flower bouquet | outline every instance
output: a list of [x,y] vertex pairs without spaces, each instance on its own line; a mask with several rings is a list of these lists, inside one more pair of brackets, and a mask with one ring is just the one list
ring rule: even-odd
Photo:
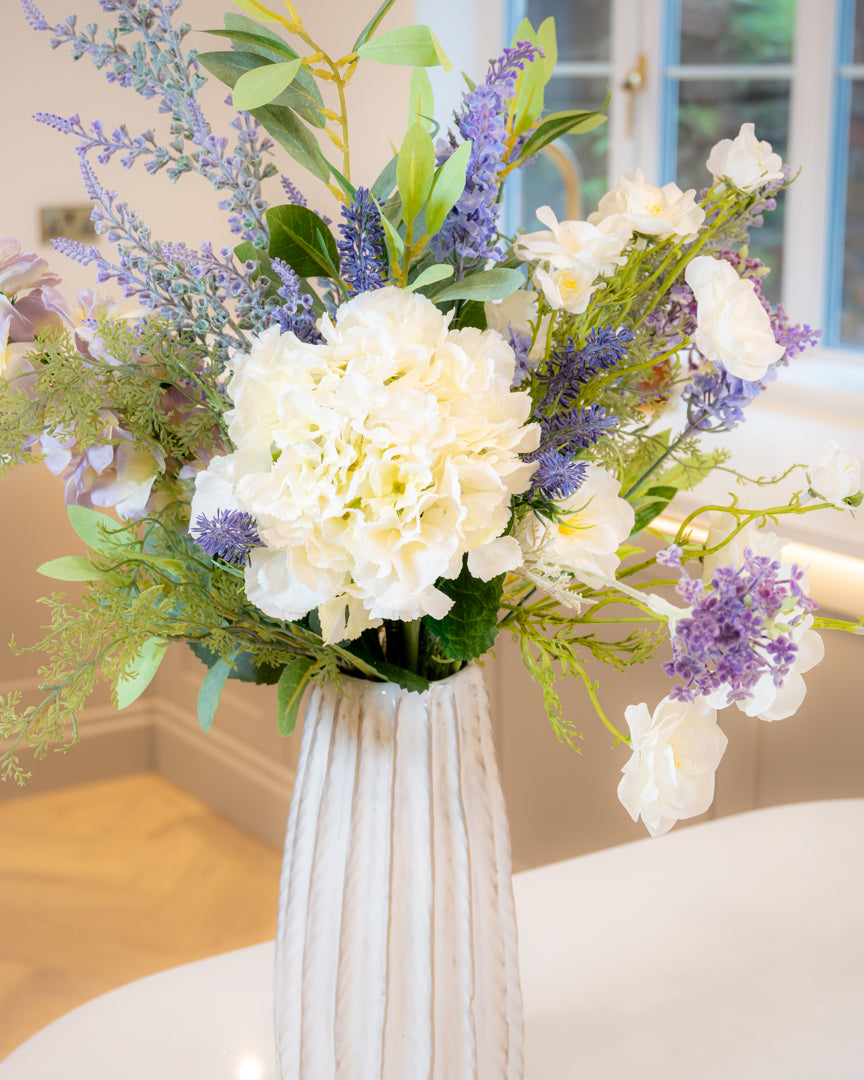
[[[622,177],[586,221],[560,221],[548,206],[537,209],[541,231],[508,233],[501,211],[506,179],[564,133],[578,134],[604,121],[594,112],[543,113],[544,89],[556,63],[554,23],[520,25],[512,44],[466,92],[453,119],[437,126],[427,68],[449,62],[428,27],[380,28],[394,0],[385,1],[345,55],[335,59],[311,38],[298,11],[244,0],[214,33],[215,51],[186,50],[178,0],[100,0],[113,23],[105,37],[71,19],[52,28],[31,0],[21,0],[29,25],[102,68],[111,82],[153,99],[168,120],[168,140],[45,113],[36,118],[75,140],[96,229],[118,252],[59,238],[54,245],[139,305],[131,312],[102,294],[86,293],[76,317],[44,261],[7,239],[0,251],[0,461],[5,469],[35,458],[64,479],[70,521],[87,549],[39,568],[57,579],[87,582],[80,604],[52,596],[41,704],[24,707],[15,693],[0,699],[3,777],[24,780],[16,748],[46,749],[75,739],[74,718],[98,679],[109,681],[120,708],[144,692],[171,642],[186,642],[205,665],[197,710],[202,728],[209,730],[227,678],[278,684],[279,732],[292,732],[305,691],[314,688],[308,729],[352,695],[363,701],[378,744],[400,729],[379,703],[392,691],[400,716],[429,701],[433,744],[446,687],[465,684],[477,711],[485,711],[475,668],[502,631],[514,635],[560,739],[576,738],[554,687],[559,677],[578,677],[615,742],[629,747],[618,796],[654,836],[708,808],[725,742],[716,714],[731,705],[769,721],[794,713],[804,695],[803,673],[821,658],[820,627],[859,631],[861,626],[816,615],[803,568],[783,561],[781,540],[765,527],[784,514],[850,511],[861,503],[859,464],[832,444],[802,473],[801,491],[770,511],[731,504],[675,519],[676,498],[729,460],[716,438],[744,421],[748,404],[819,335],[768,304],[759,287],[767,268],[748,255],[748,238],[791,174],[749,123],[710,152],[704,192],[650,184],[640,171]],[[190,246],[157,240],[138,215],[100,182],[96,166],[115,157],[177,180],[197,173],[221,192],[235,246]],[[359,64],[411,66],[410,123],[378,177],[352,177],[346,91]],[[655,708],[634,704],[621,722],[607,716],[585,662],[593,657],[620,667],[645,661],[668,639],[670,692]],[[332,782],[311,767],[320,752],[309,735],[288,826],[291,850],[299,849],[305,811]],[[231,88],[236,117],[230,138],[214,133],[197,102],[205,71]],[[267,203],[280,169],[298,166],[339,209],[336,224],[309,206],[294,176],[281,175],[281,203]],[[495,773],[486,730],[465,737],[441,774],[470,770],[472,745],[481,777]],[[518,998],[511,971],[503,1003],[509,1060],[517,1061]],[[497,833],[490,872],[506,894],[509,856]],[[367,779],[370,793],[394,783],[395,766]],[[286,941],[309,912],[288,906]],[[375,865],[375,845],[340,869]],[[505,944],[480,946],[516,962]],[[320,738],[335,746],[336,719]],[[320,1009],[333,1009],[330,981]]]

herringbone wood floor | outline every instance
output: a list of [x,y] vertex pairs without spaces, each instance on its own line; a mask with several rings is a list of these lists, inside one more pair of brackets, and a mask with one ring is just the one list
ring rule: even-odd
[[92,997],[137,978],[179,964],[266,940],[274,936],[280,853],[213,813],[207,806],[151,773],[0,802],[0,1059],[45,1024]]

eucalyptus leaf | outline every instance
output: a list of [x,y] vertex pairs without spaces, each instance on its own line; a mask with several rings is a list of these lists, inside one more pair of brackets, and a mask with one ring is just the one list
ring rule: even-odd
[[415,291],[420,288],[442,280],[451,276],[454,271],[452,265],[445,263],[436,263],[424,269],[407,287],[407,291]]
[[544,102],[545,72],[542,63],[532,63],[527,65],[518,77],[516,98],[513,110],[512,133],[517,136],[531,129],[541,116]]
[[249,111],[271,103],[293,82],[300,67],[300,59],[280,63],[276,63],[252,69],[240,77],[235,84],[233,91],[233,106],[236,110]]
[[142,648],[117,681],[116,688],[117,708],[123,709],[135,701],[143,693],[154,677],[163,659],[169,642],[157,637],[151,637],[145,643]]
[[54,559],[44,563],[37,568],[37,572],[54,580],[69,581],[101,581],[117,583],[122,580],[121,576],[115,573],[98,569],[85,556],[67,556]]
[[283,736],[290,735],[296,727],[301,699],[312,668],[315,667],[315,661],[307,657],[298,657],[285,667],[279,680],[277,691],[277,725],[279,733]]
[[297,59],[299,54],[277,34],[241,16],[239,17],[245,25],[234,28],[228,22],[229,16],[226,15],[226,29],[217,29],[205,31],[208,35],[227,38],[235,44],[239,43],[246,46],[251,46],[263,57],[276,61]]
[[399,261],[404,253],[404,241],[395,227],[383,212],[380,212],[380,219],[389,245],[391,258],[391,264],[395,261]]
[[[271,238],[269,253],[271,257],[277,257],[288,263],[300,277],[305,278],[321,276],[332,277],[332,271],[327,261],[338,267],[339,259],[336,242],[323,220],[309,208],[295,205],[283,205],[269,208],[266,215]],[[327,254],[326,258],[317,252],[316,239],[320,240]]]
[[418,67],[443,66],[446,72],[452,66],[440,46],[430,28],[424,25],[413,25],[392,29],[366,41],[355,50],[359,56],[366,60],[393,65]]
[[108,556],[115,556],[122,548],[127,548],[134,543],[129,531],[109,516],[97,510],[73,504],[67,507],[67,513],[72,527],[81,540],[92,550]]
[[544,74],[546,83],[551,78],[557,63],[558,55],[555,20],[553,16],[549,16],[539,26],[536,35],[536,42],[544,53],[543,62]]
[[484,301],[502,299],[510,295],[525,284],[525,277],[519,270],[497,267],[492,269],[479,271],[465,278],[429,295],[436,304],[457,299],[480,300]]
[[357,52],[373,35],[386,14],[394,4],[396,0],[384,0],[373,16],[366,25],[356,40],[352,48],[352,52]]
[[330,179],[331,167],[324,157],[316,140],[290,109],[271,104],[251,111],[251,115],[256,118],[274,139],[301,165],[325,183]]
[[[265,665],[252,663],[249,652],[241,649],[234,657],[228,679],[259,685],[276,685],[283,670],[282,666]],[[210,650],[204,642],[190,640],[187,644],[196,657],[210,669],[217,663],[219,658],[217,654]]]
[[259,18],[266,19],[269,21],[277,21],[274,16],[269,15],[265,12],[261,11],[257,6],[248,0],[233,0],[234,3],[243,10]]
[[443,653],[446,658],[459,661],[468,661],[482,656],[493,646],[497,632],[497,622],[505,575],[500,575],[485,583],[468,572],[467,559],[457,580],[440,580],[436,586],[454,601],[453,605],[447,615],[440,621],[427,616],[423,618],[424,625],[440,639]]
[[409,106],[408,125],[415,123],[420,123],[430,131],[434,121],[434,96],[432,84],[424,67],[415,67],[412,72],[409,90]]
[[431,188],[435,170],[435,149],[430,135],[420,123],[414,123],[408,129],[402,143],[397,162],[397,184],[403,207],[402,216],[406,226],[412,226],[417,215],[425,203]]
[[472,148],[470,139],[462,142],[436,172],[426,208],[426,226],[430,235],[437,233],[464,190],[466,182],[467,169]]
[[199,724],[204,732],[208,733],[211,727],[224,686],[231,673],[231,665],[224,660],[220,658],[206,672],[200,688],[197,700],[197,716]]

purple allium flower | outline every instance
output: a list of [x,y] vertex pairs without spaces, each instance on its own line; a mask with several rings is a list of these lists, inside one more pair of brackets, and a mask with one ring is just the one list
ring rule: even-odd
[[537,462],[537,468],[532,478],[531,487],[532,494],[536,494],[549,501],[566,499],[573,495],[583,482],[587,471],[587,462],[575,460],[566,453],[554,449],[534,453],[529,459]]
[[696,695],[708,695],[718,690],[726,690],[728,702],[749,699],[758,680],[770,673],[775,686],[781,686],[790,672],[798,648],[790,633],[815,606],[800,586],[804,573],[797,565],[787,569],[787,577],[781,577],[782,565],[766,556],[755,555],[749,548],[744,550],[742,566],[722,566],[714,572],[709,590],[684,573],[676,589],[692,607],[691,615],[678,621],[671,639],[673,659],[663,665],[667,676],[681,680],[669,696],[679,700],[692,701]]
[[385,238],[379,210],[368,189],[359,187],[350,205],[341,207],[341,215],[344,220],[338,226],[343,239],[337,242],[342,277],[351,295],[381,288],[386,284],[384,255],[385,247]]
[[254,519],[245,511],[218,509],[211,519],[202,514],[198,516],[190,531],[192,538],[205,553],[212,558],[220,558],[226,562],[239,566],[249,565],[252,549],[261,546],[261,542]]

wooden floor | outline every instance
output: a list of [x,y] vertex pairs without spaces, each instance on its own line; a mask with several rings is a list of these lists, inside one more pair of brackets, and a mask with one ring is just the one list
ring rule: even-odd
[[0,1058],[53,1019],[93,997],[132,980],[172,966],[269,939],[274,936],[280,853],[216,815],[207,806],[154,775],[148,774],[13,799],[0,804]]

